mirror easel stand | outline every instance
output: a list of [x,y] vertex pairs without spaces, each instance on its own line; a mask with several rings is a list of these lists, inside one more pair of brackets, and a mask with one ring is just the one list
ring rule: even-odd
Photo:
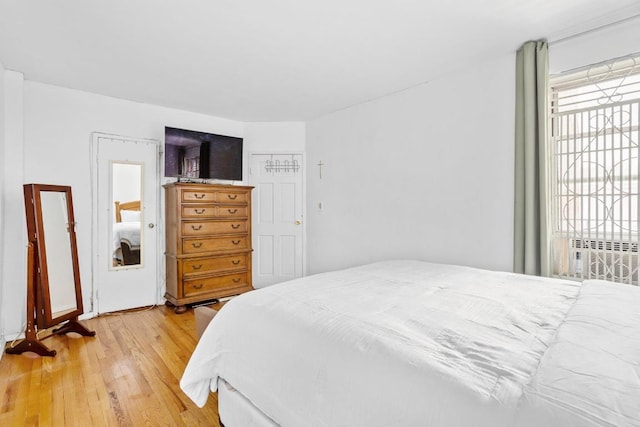
[[[35,305],[37,290],[35,276],[36,278],[37,265],[36,252],[34,248],[34,242],[29,242],[28,246],[27,261],[27,318],[25,334],[25,338],[17,345],[6,349],[6,354],[21,354],[25,352],[32,352],[42,356],[48,356],[52,357],[57,354],[56,350],[52,350],[42,343],[37,336],[36,325],[36,309]],[[54,335],[62,335],[70,332],[74,332],[84,336],[95,336],[95,331],[90,331],[78,321],[77,316],[60,327],[53,330],[51,334],[42,339],[45,339]]]
[[79,322],[77,317],[70,320],[59,328],[52,330],[52,335],[59,335],[68,333],[73,332],[77,333],[83,336],[95,336],[97,332],[88,330],[86,327]]
[[39,341],[37,337],[35,318],[35,285],[34,274],[37,267],[37,263],[35,259],[35,252],[33,242],[29,242],[28,246],[27,265],[27,318],[25,334],[25,338],[18,344],[14,347],[9,347],[5,350],[7,354],[21,354],[25,352],[32,352],[42,356],[56,356],[56,350],[51,350]]
[[[25,352],[32,352],[42,356],[55,356],[57,351],[51,350],[39,341],[53,336],[74,332],[83,336],[95,336],[95,331],[91,331],[79,323],[78,316],[83,313],[82,300],[74,226],[73,207],[70,187],[40,184],[24,184],[24,191],[28,238],[27,269],[27,322],[24,339],[17,345],[6,349],[7,354],[21,354]],[[61,293],[61,289],[68,293],[70,308],[54,312],[51,303],[52,292]],[[57,325],[62,325],[43,338],[38,337],[37,329],[43,330]],[[54,267],[56,262],[66,267],[62,274]],[[45,230],[49,235],[49,239],[45,243]],[[60,288],[60,284],[67,284],[67,289]],[[59,253],[67,256],[55,257]],[[54,270],[58,274],[49,274]]]

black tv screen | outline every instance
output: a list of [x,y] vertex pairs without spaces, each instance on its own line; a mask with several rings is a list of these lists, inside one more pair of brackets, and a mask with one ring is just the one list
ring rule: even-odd
[[243,142],[242,138],[221,135],[169,127],[165,127],[165,176],[189,179],[199,179],[242,180]]

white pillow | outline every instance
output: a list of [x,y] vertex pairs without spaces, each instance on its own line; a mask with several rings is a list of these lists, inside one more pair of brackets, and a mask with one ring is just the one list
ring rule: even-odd
[[125,210],[121,210],[121,221],[124,222],[140,222],[140,211]]

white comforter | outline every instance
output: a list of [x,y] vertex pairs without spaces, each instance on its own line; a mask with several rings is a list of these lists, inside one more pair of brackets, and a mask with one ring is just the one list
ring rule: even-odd
[[183,375],[180,387],[201,407],[211,390],[215,391],[218,377],[225,379],[268,416],[281,426],[527,426],[640,425],[640,288],[599,282],[580,283],[413,261],[391,261],[303,278],[245,294],[227,303],[206,330]]
[[139,249],[140,245],[140,222],[122,222],[113,224],[113,248],[114,252],[120,249],[121,240],[125,242],[133,249]]

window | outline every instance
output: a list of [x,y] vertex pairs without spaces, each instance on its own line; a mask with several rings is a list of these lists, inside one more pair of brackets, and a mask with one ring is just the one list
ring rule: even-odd
[[638,285],[639,178],[640,104],[640,57],[628,57],[575,72],[551,77],[551,131],[549,147],[550,240],[551,263],[554,275],[567,278],[608,280]]

